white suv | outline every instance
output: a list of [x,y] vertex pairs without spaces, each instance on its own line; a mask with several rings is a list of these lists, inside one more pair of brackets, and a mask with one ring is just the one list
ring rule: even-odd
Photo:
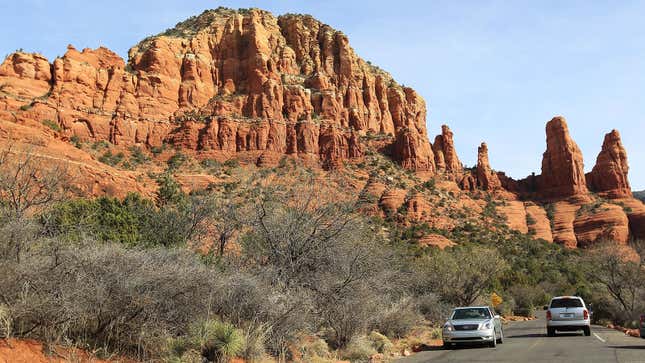
[[563,296],[559,297],[554,297],[551,301],[549,305],[544,307],[546,311],[547,331],[547,335],[551,337],[555,336],[556,331],[583,331],[585,336],[591,336],[590,319],[590,313],[582,298],[575,296]]

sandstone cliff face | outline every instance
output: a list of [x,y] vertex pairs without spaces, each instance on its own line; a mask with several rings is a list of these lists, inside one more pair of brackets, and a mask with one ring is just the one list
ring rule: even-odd
[[542,239],[548,242],[553,242],[553,236],[550,224],[550,221],[546,212],[545,209],[535,204],[530,203],[526,205],[527,223],[527,228],[535,237]]
[[542,173],[538,182],[539,193],[546,198],[560,198],[573,196],[579,194],[585,194],[587,191],[582,153],[577,145],[570,136],[567,124],[563,117],[556,117],[547,123],[546,129],[547,139],[547,149],[543,155],[542,168]]
[[[285,155],[332,170],[369,156],[375,142],[368,145],[371,136],[378,135],[378,149],[425,181],[440,173],[432,183],[445,194],[435,200],[418,191],[401,189],[394,177],[388,185],[370,178],[362,187],[366,198],[375,202],[370,212],[386,215],[405,214],[408,223],[426,223],[437,229],[453,229],[461,217],[450,216],[447,204],[480,214],[486,195],[502,205],[496,210],[512,229],[571,247],[588,246],[605,237],[622,244],[630,237],[645,238],[645,205],[631,198],[626,153],[617,130],[607,134],[593,170],[585,176],[582,154],[570,135],[565,119],[557,116],[546,125],[547,145],[543,158],[542,173],[518,181],[492,170],[485,142],[478,149],[477,169],[466,173],[455,149],[453,132],[445,124],[432,145],[427,138],[425,101],[412,89],[398,85],[390,75],[356,56],[345,35],[309,16],[293,15],[276,17],[262,10],[236,11],[219,8],[194,17],[159,35],[145,39],[130,50],[128,62],[106,48],[77,50],[70,45],[64,55],[51,62],[39,55],[19,52],[8,56],[0,66],[0,145],[34,145],[44,159],[74,165],[79,190],[92,195],[122,195],[129,191],[152,194],[154,181],[145,179],[145,174],[110,167],[77,150],[67,141],[74,137],[83,141],[108,141],[122,151],[133,145],[154,148],[169,144],[184,153],[220,160],[235,159],[262,167],[276,166]],[[185,188],[205,186],[214,181],[211,176],[175,175]],[[611,201],[591,211],[588,206],[596,202],[588,189]],[[44,120],[55,128],[43,127]]]
[[265,151],[280,154],[294,154],[321,160],[323,167],[339,167],[346,159],[361,159],[362,153],[358,137],[368,132],[393,135],[392,152],[405,168],[434,171],[434,158],[425,127],[426,104],[414,90],[399,86],[389,74],[365,62],[355,54],[344,34],[308,16],[287,15],[277,18],[263,10],[236,11],[219,8],[194,17],[159,35],[145,39],[130,50],[128,63],[106,48],[78,51],[70,46],[64,56],[50,64],[42,56],[18,53],[7,58],[0,68],[0,83],[5,85],[1,91],[0,117],[21,122],[45,118],[56,121],[63,129],[63,134],[93,141],[107,140],[116,145],[140,144],[150,147],[172,142],[176,147],[226,159],[242,153],[258,158]]
[[627,244],[629,237],[628,217],[620,206],[613,204],[602,204],[592,211],[582,211],[578,213],[574,221],[573,225],[578,247],[586,247],[600,240],[612,241],[619,244]]
[[605,135],[601,151],[596,159],[596,163],[591,172],[586,175],[588,185],[590,189],[610,198],[632,197],[632,194],[627,175],[629,168],[627,160],[627,154],[622,144],[619,132],[613,129],[611,132]]
[[529,231],[527,224],[527,220],[526,216],[527,212],[523,203],[519,201],[506,201],[503,206],[498,206],[497,209],[498,213],[506,218],[506,222],[510,229],[516,230],[522,233],[528,233]]

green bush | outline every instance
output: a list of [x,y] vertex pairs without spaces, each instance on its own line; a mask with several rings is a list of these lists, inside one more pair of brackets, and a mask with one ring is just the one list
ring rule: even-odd
[[73,135],[72,137],[71,135],[70,141],[76,148],[80,149],[82,148],[82,144],[80,139],[77,135]]
[[171,201],[157,208],[153,201],[143,198],[137,194],[129,194],[122,200],[109,197],[102,197],[90,200],[84,199],[76,199],[58,204],[40,217],[40,222],[46,235],[54,237],[60,237],[72,241],[81,241],[88,236],[104,242],[117,242],[130,247],[180,246],[184,245],[192,238],[205,233],[205,229],[201,228],[210,214],[210,205],[204,202],[197,196],[191,197],[177,196],[177,204]]
[[236,327],[231,324],[212,319],[191,325],[190,332],[191,342],[196,346],[200,347],[203,356],[210,361],[227,361],[231,358],[235,357],[242,352],[245,344],[243,334]]
[[187,157],[183,154],[179,152],[178,152],[171,156],[167,162],[168,168],[170,170],[176,170],[178,169],[187,162]]
[[155,146],[151,147],[151,151],[154,155],[158,155],[162,153],[162,152],[166,150],[166,144],[162,144],[161,146]]
[[134,165],[137,165],[144,164],[150,161],[150,157],[143,152],[143,149],[137,146],[133,146],[129,148],[129,150],[131,154],[130,159],[130,163]]
[[240,166],[240,162],[236,159],[228,159],[222,164],[226,167],[231,168],[236,168]]
[[59,124],[49,119],[47,119],[42,121],[42,124],[57,132],[60,132],[62,129]]
[[106,141],[105,140],[101,140],[101,141],[94,142],[91,147],[94,150],[99,150],[103,149],[108,148],[110,144]]
[[117,154],[113,154],[110,150],[107,150],[98,160],[103,163],[111,166],[115,166],[121,162],[124,158],[125,156],[123,152],[118,152]]

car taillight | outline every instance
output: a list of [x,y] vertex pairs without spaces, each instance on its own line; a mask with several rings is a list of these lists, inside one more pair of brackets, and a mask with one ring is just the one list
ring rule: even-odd
[[589,317],[589,312],[585,309],[583,312],[583,316],[586,321]]
[[550,311],[547,311],[546,315],[546,319],[548,320],[552,320],[552,315]]

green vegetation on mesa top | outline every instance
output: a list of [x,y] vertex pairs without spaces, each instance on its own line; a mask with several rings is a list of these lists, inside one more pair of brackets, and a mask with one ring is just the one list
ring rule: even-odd
[[633,192],[634,197],[644,202],[645,202],[645,190],[643,191],[641,191]]
[[264,11],[256,8],[246,8],[234,9],[223,7],[217,7],[219,8],[206,10],[199,15],[192,16],[185,20],[178,23],[172,28],[167,29],[160,33],[146,38],[139,43],[136,47],[145,49],[147,44],[151,42],[155,38],[161,36],[165,36],[181,38],[190,38],[194,36],[201,30],[218,25],[223,26],[230,16],[237,14],[248,14],[251,10]]

